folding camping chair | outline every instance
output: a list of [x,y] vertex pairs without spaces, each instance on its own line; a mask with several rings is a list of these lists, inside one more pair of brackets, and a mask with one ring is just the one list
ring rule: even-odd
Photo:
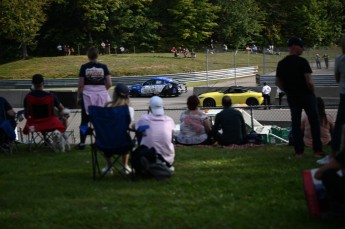
[[[94,131],[93,135],[91,135],[91,142],[92,146],[91,148],[92,162],[93,180],[102,179],[111,169],[115,169],[121,173],[125,167],[122,163],[121,159],[123,155],[131,153],[135,144],[135,140],[132,139],[129,132],[129,126],[131,121],[128,106],[110,107],[105,107],[89,106],[89,113]],[[101,171],[99,164],[98,152],[103,152],[104,159],[111,157],[111,166],[107,167],[106,171]],[[93,136],[96,138],[93,144]]]
[[66,132],[65,131],[65,127],[63,123],[54,115],[54,99],[53,95],[49,95],[42,97],[36,97],[28,94],[27,99],[27,115],[27,120],[23,132],[24,134],[28,135],[28,141],[29,151],[33,151],[32,150],[34,146],[38,147],[44,145],[50,147],[54,152],[58,151],[52,143],[51,135],[54,130],[58,130],[62,133]]

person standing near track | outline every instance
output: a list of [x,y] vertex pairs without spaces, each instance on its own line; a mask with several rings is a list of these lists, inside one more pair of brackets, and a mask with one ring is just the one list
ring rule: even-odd
[[287,97],[287,101],[290,108],[292,123],[292,133],[294,140],[295,157],[300,157],[303,155],[304,151],[303,135],[300,127],[301,125],[301,120],[302,110],[304,110],[309,120],[313,142],[313,155],[316,157],[323,157],[320,129],[320,125],[318,111],[316,101],[316,97],[314,93],[314,83],[312,79],[312,70],[307,60],[299,56],[304,52],[303,41],[299,38],[293,37],[288,40],[289,55],[279,62],[276,71],[276,85],[286,93]]
[[77,102],[81,107],[82,113],[81,117],[80,132],[80,142],[77,147],[79,150],[83,150],[85,147],[86,133],[82,129],[87,126],[90,121],[90,118],[88,114],[88,108],[90,105],[103,107],[107,102],[111,101],[108,90],[112,85],[111,76],[109,71],[106,65],[98,62],[97,60],[99,53],[98,48],[92,47],[88,49],[87,55],[89,62],[81,66],[79,74],[78,91],[78,95]]

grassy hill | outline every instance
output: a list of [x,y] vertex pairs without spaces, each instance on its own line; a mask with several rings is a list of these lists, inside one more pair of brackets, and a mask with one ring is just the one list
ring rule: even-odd
[[[165,74],[200,71],[239,67],[250,66],[259,66],[259,74],[268,73],[274,71],[278,61],[284,57],[287,53],[282,51],[279,55],[274,55],[250,54],[244,51],[240,51],[236,53],[232,52],[208,54],[206,58],[206,53],[197,53],[195,59],[189,58],[174,58],[172,53],[152,53],[130,54],[118,54],[104,55],[99,57],[99,61],[108,65],[109,70],[113,76],[148,75]],[[24,79],[31,78],[33,74],[40,73],[49,78],[72,78],[78,76],[80,66],[88,60],[84,54],[83,56],[69,56],[47,57],[36,57],[26,60],[20,60],[0,65],[0,79]],[[323,55],[326,51],[331,60],[338,53],[340,53],[340,49],[335,48],[324,50],[309,50],[305,52],[304,56],[314,63],[315,52]]]

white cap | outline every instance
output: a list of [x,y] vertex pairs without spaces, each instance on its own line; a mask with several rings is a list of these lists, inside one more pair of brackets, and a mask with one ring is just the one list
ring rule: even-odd
[[164,115],[164,108],[163,101],[160,97],[156,96],[153,96],[150,100],[149,107],[150,105],[151,111],[152,113],[157,116],[162,115]]

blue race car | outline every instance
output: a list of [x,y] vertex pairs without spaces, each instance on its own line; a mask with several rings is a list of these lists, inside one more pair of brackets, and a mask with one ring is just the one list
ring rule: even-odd
[[141,84],[139,84],[133,85],[129,87],[131,97],[146,96],[151,96],[155,95],[162,96],[178,96],[182,94],[187,92],[187,86],[184,84],[170,78],[160,77],[158,78],[152,78]]

